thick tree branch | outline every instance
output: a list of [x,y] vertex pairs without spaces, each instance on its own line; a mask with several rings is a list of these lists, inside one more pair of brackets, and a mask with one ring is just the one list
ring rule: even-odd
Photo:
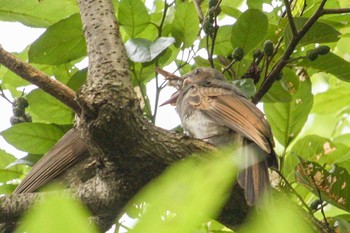
[[0,46],[0,64],[2,64],[10,70],[17,74],[19,76],[33,84],[37,86],[62,102],[72,109],[75,113],[80,113],[80,108],[76,102],[75,99],[76,96],[74,91],[65,85],[51,78],[42,72],[38,70],[32,66],[20,60],[10,53],[6,51]]
[[13,195],[2,197],[0,199],[0,223],[8,222],[12,222],[20,217],[23,213],[27,211],[32,204],[37,201],[42,197],[42,195],[37,193],[24,193],[26,194]]

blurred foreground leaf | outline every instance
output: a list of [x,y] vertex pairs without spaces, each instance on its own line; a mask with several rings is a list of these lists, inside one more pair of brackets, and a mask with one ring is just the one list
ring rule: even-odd
[[265,209],[264,207],[260,209],[252,216],[251,215],[250,221],[247,225],[242,227],[240,233],[279,233],[283,232],[284,233],[311,233],[316,231],[311,228],[312,223],[307,221],[306,215],[302,210],[297,208],[292,202],[291,204],[288,200],[276,199],[272,202],[265,204]]
[[219,212],[226,200],[235,177],[236,169],[231,149],[231,153],[219,153],[206,159],[201,159],[195,158],[184,161],[173,166],[166,170],[162,176],[155,180],[140,193],[132,203],[146,202],[147,204],[141,217],[135,227],[129,232],[141,232],[164,233],[179,232],[183,233],[188,232],[193,232],[194,229],[198,229],[202,223],[206,222],[211,217],[215,217]]
[[97,231],[93,225],[89,221],[88,217],[89,215],[87,211],[81,204],[76,201],[65,196],[66,197],[55,195],[46,196],[44,200],[34,205],[30,211],[23,217],[23,222],[20,226],[16,232],[20,232],[51,233],[74,233],[78,232],[91,233],[96,233]]

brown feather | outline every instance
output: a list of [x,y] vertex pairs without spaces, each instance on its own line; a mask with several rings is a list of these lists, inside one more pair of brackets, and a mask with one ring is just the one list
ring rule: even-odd
[[235,86],[224,81],[224,76],[214,69],[210,68],[199,68],[184,76],[183,85],[179,92],[176,104],[176,109],[181,119],[183,128],[190,136],[207,141],[217,146],[223,146],[234,142],[242,144],[243,160],[242,169],[238,178],[238,182],[244,189],[246,200],[249,205],[255,205],[260,197],[269,187],[268,166],[278,169],[278,164],[276,155],[273,149],[273,138],[270,126],[265,118],[263,113],[250,101],[241,94]]
[[33,192],[55,178],[66,170],[80,161],[86,158],[87,154],[87,148],[84,142],[80,138],[77,132],[73,129],[71,129],[56,143],[54,147],[37,162],[30,171],[24,179],[18,186],[14,192],[14,193],[18,193]]

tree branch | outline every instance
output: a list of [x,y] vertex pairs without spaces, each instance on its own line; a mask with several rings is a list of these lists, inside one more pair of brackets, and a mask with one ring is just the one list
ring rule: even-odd
[[27,211],[32,204],[36,201],[40,200],[41,195],[43,194],[35,193],[27,193],[23,194],[19,194],[1,197],[0,198],[0,223],[8,222],[12,222],[20,217],[23,213]]
[[51,78],[47,75],[28,64],[20,60],[10,53],[6,51],[0,46],[0,64],[2,64],[10,70],[17,74],[19,76],[33,84],[37,86],[49,94],[56,98],[69,107],[76,113],[80,114],[80,108],[76,102],[75,99],[76,96],[74,91],[65,85]]
[[339,14],[346,13],[350,13],[350,8],[339,8],[337,9],[323,9],[322,14],[322,15],[331,14]]
[[295,25],[295,24],[291,10],[290,4],[289,0],[284,0],[285,5],[286,9],[287,16],[289,23],[290,26],[294,37],[295,36],[299,33],[298,32],[297,29]]
[[278,75],[282,70],[285,66],[290,58],[291,55],[298,44],[308,31],[318,19],[322,16],[323,8],[327,0],[322,0],[318,8],[305,24],[297,34],[292,36],[292,38],[289,43],[285,51],[282,56],[275,65],[264,81],[256,94],[252,99],[253,103],[258,103],[264,95],[270,88]]

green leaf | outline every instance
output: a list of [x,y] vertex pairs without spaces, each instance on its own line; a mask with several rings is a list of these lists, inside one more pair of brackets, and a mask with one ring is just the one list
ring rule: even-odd
[[9,164],[7,167],[8,168],[14,167],[18,165],[23,165],[32,167],[35,163],[39,161],[39,159],[41,159],[43,155],[41,154],[28,154],[28,155],[22,158],[18,159],[15,161]]
[[299,65],[306,67],[314,68],[315,69],[319,71],[329,73],[333,75],[339,79],[348,82],[350,82],[350,63],[345,60],[342,58],[332,53],[328,53],[327,55],[319,56],[318,57],[315,61],[303,60]]
[[343,144],[348,146],[349,148],[350,146],[350,135],[348,132],[347,134],[343,134],[335,138],[334,138],[333,142],[338,143],[343,143]]
[[350,215],[348,214],[342,214],[344,215],[339,215],[334,217],[335,220],[337,221],[338,225],[336,229],[336,231],[339,230],[338,232],[350,232]]
[[154,233],[167,232],[192,232],[208,219],[208,217],[212,217],[219,213],[220,209],[225,202],[231,189],[235,174],[236,167],[233,162],[231,149],[231,153],[223,154],[222,152],[213,157],[207,157],[207,159],[189,159],[173,166],[168,169],[159,177],[138,194],[136,198],[132,203],[141,203],[146,202],[147,206],[142,216],[130,232],[150,232]]
[[133,61],[134,62],[141,62],[139,63],[149,62],[156,58],[157,56],[175,42],[175,39],[171,37],[161,37],[159,38],[153,42],[149,41],[149,40],[137,38],[128,40],[125,44],[129,59]]
[[264,96],[262,100],[265,103],[284,102],[290,102],[292,101],[292,97],[290,93],[282,86],[280,81],[275,81],[269,90]]
[[[325,23],[319,22],[317,21],[310,29],[301,40],[298,45],[299,46],[308,45],[306,44],[315,43],[326,43],[338,41],[340,38],[341,33],[339,32],[333,27]],[[301,29],[303,25],[307,22],[307,18],[298,17],[294,17],[295,27],[299,30]],[[287,26],[284,32],[285,42],[286,45],[288,45],[293,35],[291,30],[289,26]]]
[[254,80],[250,78],[246,78],[244,79],[234,80],[233,82],[243,94],[245,97],[250,98],[255,94],[256,90],[256,88],[254,84]]
[[312,226],[314,225],[305,217],[305,213],[298,208],[296,204],[291,202],[287,199],[279,196],[272,201],[268,202],[257,211],[252,213],[251,214],[247,223],[240,227],[239,232],[242,233],[294,233],[311,233],[315,232]]
[[73,90],[76,91],[85,83],[87,75],[87,68],[85,68],[75,73],[72,78],[68,81],[67,85]]
[[63,0],[59,1],[53,0],[46,0],[42,1],[36,0],[0,0],[0,20],[5,21],[21,22],[22,24],[33,27],[47,27],[58,21],[71,15],[75,13],[79,12],[76,0]]
[[249,9],[240,15],[240,16],[232,27],[231,38],[232,47],[235,48],[239,47],[243,49],[245,54],[257,47],[262,41],[265,37],[267,32],[268,26],[268,20],[265,14],[260,11],[256,9]]
[[70,233],[82,232],[87,233],[94,233],[98,232],[96,228],[89,221],[89,216],[88,212],[84,206],[80,203],[72,198],[68,198],[66,194],[63,198],[63,196],[55,195],[48,195],[41,201],[36,203],[23,218],[23,223],[21,224],[16,232],[25,232],[48,233],[46,232],[55,233],[63,233],[61,232]]
[[33,121],[38,122],[48,123],[61,124],[72,124],[74,119],[74,114],[71,109],[58,100],[53,97],[40,89],[36,89],[29,93],[26,97],[29,103],[28,111],[32,117]]
[[135,37],[145,29],[148,25],[150,21],[150,17],[147,11],[147,9],[144,3],[140,0],[122,0],[119,2],[118,9],[118,21],[119,23],[124,29],[131,38]]
[[183,48],[187,48],[193,45],[193,43],[197,37],[199,29],[199,22],[196,10],[194,4],[191,2],[184,2],[177,6],[174,19],[172,25],[171,33],[176,41],[176,45],[179,46],[183,43]]
[[18,185],[12,184],[5,183],[5,184],[0,185],[0,194],[3,194],[8,195],[12,194],[17,186]]
[[348,185],[350,182],[350,176],[347,170],[341,167],[335,165],[329,172],[319,164],[314,162],[306,161],[301,161],[296,168],[295,172],[296,180],[318,196],[318,189],[321,193],[322,199],[333,205],[346,211],[350,211],[350,186]]
[[[16,158],[12,155],[3,150],[0,149],[0,184],[3,183],[5,183],[13,179],[19,178],[23,173],[21,169],[17,168],[10,168],[8,167],[9,165],[10,164],[16,160]],[[1,188],[1,184],[0,186]]]
[[4,168],[8,166],[11,163],[16,160],[16,157],[12,155],[1,149],[0,150],[0,168]]
[[309,135],[300,139],[295,143],[290,151],[287,155],[285,161],[284,169],[284,173],[288,176],[294,171],[295,167],[299,162],[298,157],[306,160],[311,161],[317,162],[321,164],[332,164],[336,163],[346,168],[350,168],[350,163],[348,162],[350,159],[350,148],[342,143],[336,143],[327,138],[321,137],[317,135]]
[[65,84],[67,84],[67,83],[69,80],[78,70],[74,65],[74,60],[73,62],[61,64],[62,65],[54,66],[52,68],[53,74],[56,80],[57,80]]
[[1,136],[2,135],[6,141],[18,149],[29,153],[40,154],[44,154],[64,135],[65,131],[61,128],[57,126],[53,125],[46,124],[40,123],[20,123],[13,126],[1,132]]
[[[230,35],[232,30],[232,26],[228,25],[224,25],[226,26],[223,26],[218,29],[217,36],[215,42],[214,53],[218,55],[226,56],[231,54],[233,50],[230,37],[227,35]],[[205,37],[202,41],[206,41]]]
[[28,53],[30,62],[35,63],[44,64],[59,65],[63,63],[67,63],[74,60],[82,57],[86,55],[86,46],[85,41],[82,30],[82,26],[80,16],[79,14],[75,14],[70,17],[62,20],[54,24],[47,29],[45,33],[40,36],[31,46]]
[[341,113],[341,112],[344,108],[348,108],[350,105],[350,99],[348,98],[350,93],[349,89],[350,88],[346,86],[342,86],[340,87],[331,89],[327,91],[322,93],[316,94],[314,100],[314,104],[312,110],[313,113],[322,114],[332,114]]
[[313,102],[313,96],[311,92],[311,81],[307,78],[300,81],[300,85],[297,90],[295,94],[292,94],[292,101],[285,103],[275,102],[277,103],[264,103],[264,110],[267,118],[272,128],[275,137],[283,146],[287,147],[290,143],[299,133],[303,127],[307,119],[311,109]]
[[248,8],[253,8],[262,10],[263,6],[263,4],[269,4],[272,2],[268,0],[247,0],[246,5],[247,3]]

